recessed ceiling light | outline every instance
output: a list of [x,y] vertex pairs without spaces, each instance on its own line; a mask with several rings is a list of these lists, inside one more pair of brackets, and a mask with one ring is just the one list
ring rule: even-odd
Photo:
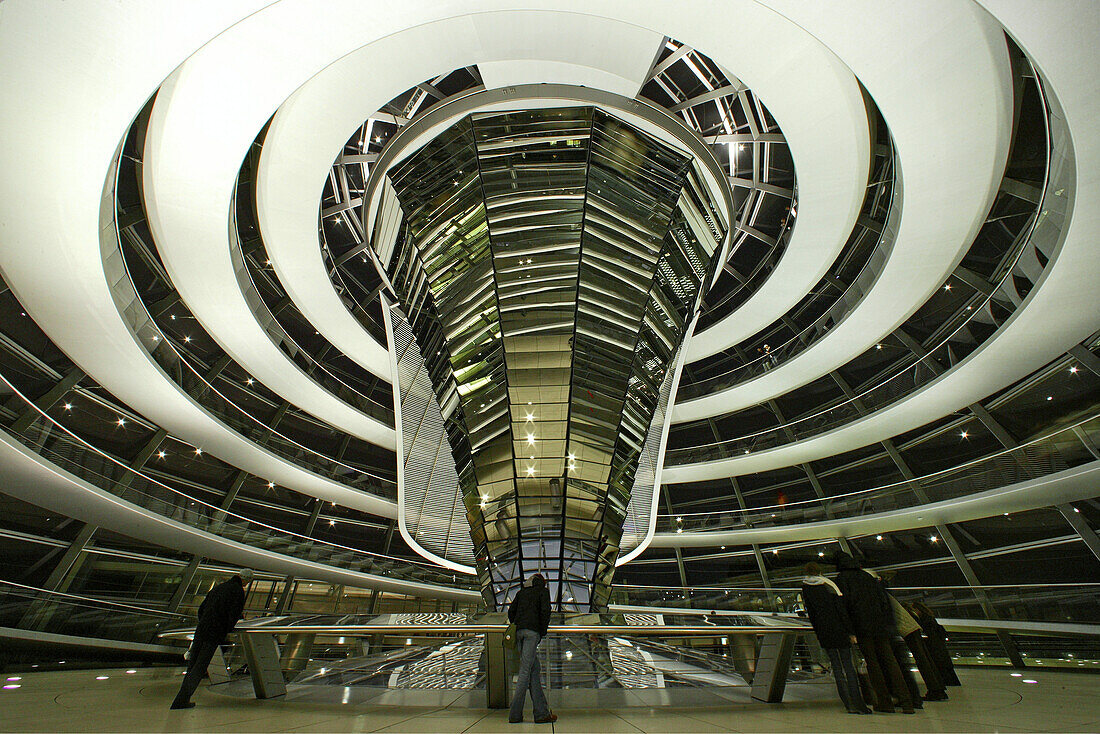
[[67,410],[71,410],[72,408],[72,404],[70,403],[65,403],[64,405],[64,409]]
[[1070,366],[1069,372],[1072,374],[1077,374],[1078,370],[1079,369],[1075,366],[1071,367]]
[[158,457],[163,459],[164,458],[166,457],[166,452],[164,451],[158,451]]

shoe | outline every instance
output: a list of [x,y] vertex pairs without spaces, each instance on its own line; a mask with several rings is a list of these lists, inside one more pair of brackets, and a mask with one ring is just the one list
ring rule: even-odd
[[520,723],[524,722],[524,720],[521,716],[521,718],[509,718],[508,721],[510,723]]
[[556,714],[551,713],[547,716],[542,718],[535,718],[534,720],[535,724],[550,723],[556,722],[558,718]]
[[909,708],[907,709],[903,709],[900,711],[904,714],[907,714],[912,715],[916,713],[914,708]]
[[868,715],[872,714],[872,710],[866,707],[862,709],[852,709],[848,710],[848,714],[864,715]]
[[895,713],[895,709],[892,707],[887,708],[883,707],[875,706],[873,710],[879,713],[891,713],[889,714]]
[[170,707],[171,710],[184,709],[190,709],[195,707],[195,702],[189,701],[185,702],[174,702]]

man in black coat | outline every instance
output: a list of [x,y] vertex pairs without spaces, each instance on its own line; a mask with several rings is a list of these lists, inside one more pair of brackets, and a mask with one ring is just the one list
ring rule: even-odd
[[812,562],[805,565],[806,576],[801,587],[803,603],[818,641],[829,657],[838,693],[848,712],[854,714],[870,714],[861,694],[858,677],[853,664],[851,646],[856,640],[843,598],[842,593],[835,583],[822,575],[821,566]]
[[557,720],[557,716],[550,711],[541,683],[541,672],[537,652],[538,644],[546,634],[550,622],[551,606],[549,590],[544,577],[536,573],[532,578],[529,586],[522,587],[517,593],[508,609],[509,620],[516,626],[517,651],[520,659],[517,681],[509,716],[510,723],[523,722],[523,710],[528,690],[531,695],[535,723],[550,723]]
[[849,554],[837,554],[837,565],[839,572],[836,582],[842,595],[858,644],[867,664],[868,674],[876,698],[874,710],[891,713],[895,710],[891,695],[897,699],[903,713],[914,714],[914,704],[908,686],[891,648],[891,640],[898,635],[892,608],[886,591],[880,579],[861,569],[858,562]]
[[187,709],[196,706],[190,699],[205,674],[215,652],[242,617],[246,594],[246,587],[252,582],[253,574],[250,569],[245,569],[230,579],[214,587],[207,595],[198,610],[198,623],[189,654],[187,671],[170,709]]

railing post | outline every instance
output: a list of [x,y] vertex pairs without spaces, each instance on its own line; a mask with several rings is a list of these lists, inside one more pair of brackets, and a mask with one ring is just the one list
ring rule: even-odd
[[760,652],[756,662],[750,695],[755,700],[770,703],[778,703],[782,702],[794,648],[795,634],[783,632],[763,634]]
[[278,647],[273,634],[240,632],[239,636],[246,658],[256,698],[265,699],[286,695],[286,686],[281,667]]
[[487,632],[485,638],[486,707],[490,709],[503,709],[509,706],[507,666],[506,661],[506,650],[504,646],[504,629],[499,631]]

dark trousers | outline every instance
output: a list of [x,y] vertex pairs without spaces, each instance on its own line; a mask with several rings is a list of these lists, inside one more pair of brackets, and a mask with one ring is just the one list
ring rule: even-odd
[[187,670],[173,704],[183,704],[189,702],[206,672],[214,654],[219,646],[217,642],[196,638],[191,647]]
[[876,699],[875,710],[891,712],[894,710],[891,694],[898,699],[900,707],[904,710],[912,710],[913,704],[909,690],[891,648],[889,637],[857,637],[859,647],[867,663],[868,674]]
[[892,636],[890,640],[890,646],[909,693],[914,706],[918,708],[922,707],[922,697],[918,683],[910,665],[909,656],[909,651],[903,638],[899,636]]
[[853,663],[851,646],[841,648],[824,648],[830,661],[838,693],[847,711],[851,712],[867,710],[860,688],[858,676]]
[[924,681],[929,695],[933,697],[939,697],[946,694],[945,686],[937,668],[924,642],[920,631],[916,630],[904,637],[905,644],[912,654],[920,674]]
[[923,638],[924,644],[936,666],[938,672],[943,683],[949,686],[959,686],[961,683],[954,669],[949,651],[943,638],[929,635]]
[[517,632],[517,651],[519,655],[519,667],[516,685],[509,715],[510,721],[518,721],[522,718],[527,692],[531,695],[534,717],[536,721],[546,718],[551,714],[541,683],[541,671],[537,651],[541,637],[536,631],[520,628]]

